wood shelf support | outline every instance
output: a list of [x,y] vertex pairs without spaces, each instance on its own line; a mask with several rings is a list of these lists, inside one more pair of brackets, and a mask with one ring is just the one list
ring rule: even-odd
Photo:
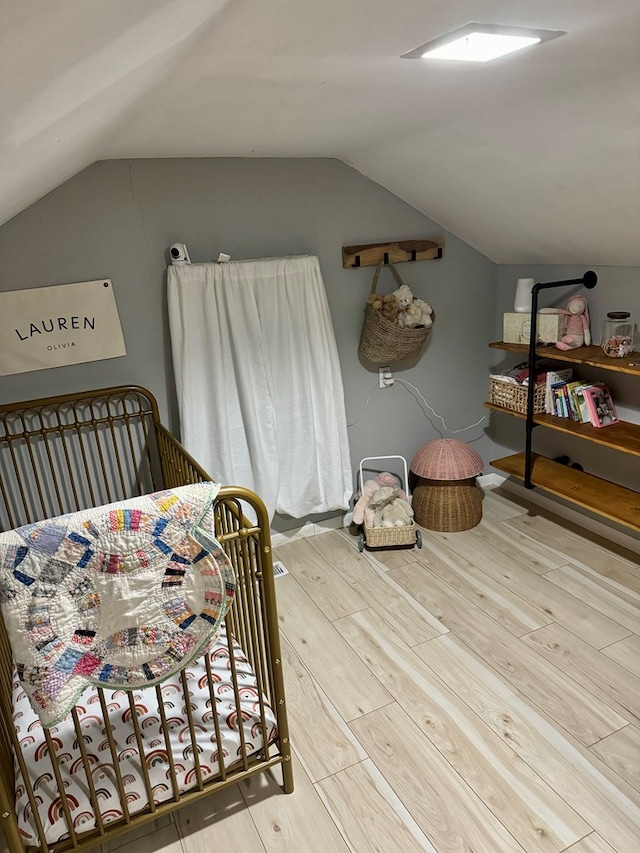
[[368,266],[376,266],[380,263],[400,263],[417,261],[442,259],[444,252],[444,238],[433,238],[431,239],[411,240],[346,246],[342,247],[343,268],[358,268]]

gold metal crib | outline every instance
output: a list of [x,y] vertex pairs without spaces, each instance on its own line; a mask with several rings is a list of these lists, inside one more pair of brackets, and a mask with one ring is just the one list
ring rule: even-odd
[[[63,838],[52,843],[42,823],[42,791],[31,781],[12,715],[13,664],[7,634],[0,618],[0,819],[11,853],[28,850],[58,851],[88,849],[113,836],[268,768],[281,767],[284,793],[294,790],[279,640],[268,515],[261,500],[248,489],[224,485],[217,496],[215,506],[216,535],[234,566],[237,581],[236,598],[225,619],[230,671],[235,678],[237,662],[231,638],[242,648],[257,682],[257,735],[262,747],[250,754],[241,732],[238,753],[225,765],[217,715],[213,712],[207,737],[215,744],[218,761],[214,771],[200,763],[197,739],[201,734],[193,719],[190,685],[183,669],[180,680],[185,717],[184,729],[193,763],[192,784],[184,791],[177,782],[177,758],[170,747],[172,722],[163,711],[161,685],[144,691],[157,693],[167,783],[160,799],[147,772],[149,748],[139,722],[139,709],[129,692],[129,728],[117,743],[109,718],[108,691],[98,687],[90,725],[102,734],[119,806],[103,815],[94,766],[85,744],[87,731],[75,707],[72,713],[77,749],[73,766],[87,792],[95,825],[88,829],[74,814],[74,803],[67,793],[63,762],[71,760],[48,729],[40,729],[41,747],[51,760],[57,798],[52,810]],[[156,401],[147,390],[134,386],[123,386],[0,406],[0,531],[37,521],[167,488],[212,480],[160,422]],[[119,755],[132,744],[139,756],[140,779],[146,805],[138,812],[128,790],[129,777],[120,770]],[[27,840],[16,811],[16,776],[21,773],[27,805],[35,838]],[[216,707],[209,657],[203,661],[208,678],[202,688],[212,710]],[[277,723],[269,738],[265,722],[269,707]],[[238,720],[242,717],[239,690],[234,679],[234,692]],[[256,516],[253,524],[245,515]]]

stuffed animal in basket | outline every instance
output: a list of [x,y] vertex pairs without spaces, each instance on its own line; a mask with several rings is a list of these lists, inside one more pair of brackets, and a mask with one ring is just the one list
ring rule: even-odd
[[391,503],[386,505],[382,512],[382,527],[403,527],[411,524],[413,519],[413,510],[406,500],[396,496]]
[[376,310],[381,310],[383,303],[383,298],[376,293],[371,293],[367,300],[370,305]]
[[392,293],[398,305],[400,310],[404,310],[412,303],[414,298],[411,290],[408,285],[404,284]]
[[372,497],[380,487],[375,479],[368,479],[363,485],[361,494],[354,507],[353,516],[353,520],[355,524],[361,525],[366,522],[367,526],[372,526],[374,512],[373,508],[369,508],[369,504]]
[[373,509],[373,521],[370,526],[367,522],[367,518],[365,510],[365,524],[372,527],[395,527],[406,526],[412,523],[413,511],[407,501],[399,497],[399,489],[395,489],[389,486],[384,486],[376,491],[370,499],[367,510]]
[[422,323],[422,312],[419,306],[415,305],[415,300],[405,308],[399,311],[397,320],[398,324],[401,328],[414,328]]
[[561,340],[556,342],[556,348],[564,351],[580,347],[584,345],[589,346],[591,343],[591,335],[589,325],[589,314],[587,300],[582,296],[574,296],[568,301],[567,309],[558,309],[558,313],[568,315],[566,333]]
[[430,328],[433,324],[433,309],[427,302],[419,298],[414,298],[413,305],[419,308],[421,312],[421,318],[418,325],[423,326],[426,328]]
[[388,486],[398,490],[399,495],[402,499],[407,500],[407,496],[405,492],[401,487],[401,481],[398,476],[389,472],[381,472],[375,479],[375,481],[379,487]]
[[374,508],[370,506],[371,497],[382,487],[388,487],[395,491],[396,497],[407,502],[407,496],[404,490],[400,488],[401,482],[400,478],[389,472],[383,472],[375,478],[367,480],[363,485],[361,493],[354,507],[353,518],[354,523],[360,525],[364,524],[368,527],[374,527]]
[[411,290],[407,285],[403,285],[392,293],[398,306],[397,322],[400,327],[405,328],[410,328],[421,327],[430,328],[433,323],[432,315],[433,310],[429,304],[423,300],[418,298],[414,298]]
[[400,311],[400,307],[393,293],[385,294],[382,298],[381,312],[384,317],[391,322],[396,322]]
[[390,505],[398,496],[398,490],[389,486],[385,486],[378,489],[372,496],[368,505],[368,509],[373,509],[373,516],[372,527],[382,527],[383,517],[383,513],[386,507]]

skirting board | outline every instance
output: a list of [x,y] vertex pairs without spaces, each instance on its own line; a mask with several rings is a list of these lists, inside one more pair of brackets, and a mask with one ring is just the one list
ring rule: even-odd
[[[529,490],[501,474],[491,473],[477,477],[477,484],[483,488],[499,485],[531,503],[549,511],[635,553],[640,554],[640,539],[628,534],[574,509],[555,499],[547,496],[535,489]],[[352,523],[353,512],[349,511],[343,515],[338,515],[318,523],[309,523],[282,533],[272,533],[272,545],[276,547],[298,539],[321,534],[332,530],[348,527]]]
[[338,515],[332,518],[326,519],[321,522],[315,523],[306,523],[299,527],[293,528],[284,532],[271,532],[272,546],[277,547],[301,538],[309,537],[350,526],[353,515],[352,510],[342,515]]

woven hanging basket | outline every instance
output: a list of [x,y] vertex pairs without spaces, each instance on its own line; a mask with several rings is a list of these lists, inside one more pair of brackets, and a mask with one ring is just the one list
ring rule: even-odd
[[474,527],[482,520],[482,493],[474,478],[456,481],[448,480],[432,480],[420,478],[413,491],[412,506],[416,523],[428,529],[441,532],[460,532]]
[[[403,328],[388,319],[378,310],[367,303],[358,352],[361,357],[375,364],[380,364],[417,358],[421,353],[432,327],[426,328]],[[375,294],[378,279],[385,264],[379,263],[373,278],[371,294]],[[386,265],[390,269],[398,286],[402,286],[403,282],[394,265],[390,262]],[[435,313],[431,319],[435,322]]]

